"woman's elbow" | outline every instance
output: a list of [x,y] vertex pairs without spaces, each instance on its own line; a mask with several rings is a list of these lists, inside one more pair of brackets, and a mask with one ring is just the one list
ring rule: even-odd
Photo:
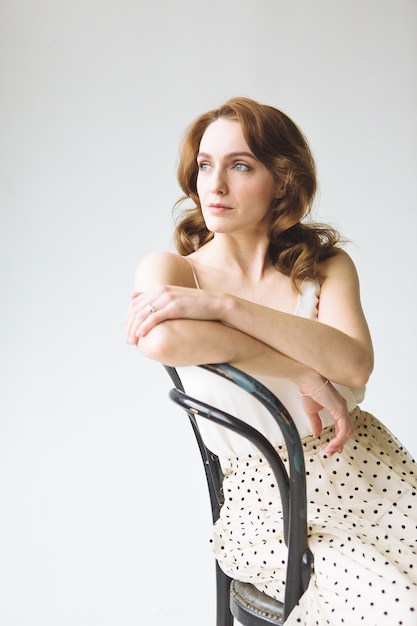
[[165,323],[161,323],[156,326],[143,337],[140,337],[138,343],[138,349],[141,354],[146,357],[169,366],[177,366],[181,365],[181,351],[180,349],[181,343],[178,336],[173,329],[169,327],[170,325]]
[[359,355],[352,369],[351,376],[352,380],[350,386],[355,387],[364,387],[367,383],[370,377],[373,370],[374,364],[374,360],[373,353],[368,351],[364,351],[361,355]]

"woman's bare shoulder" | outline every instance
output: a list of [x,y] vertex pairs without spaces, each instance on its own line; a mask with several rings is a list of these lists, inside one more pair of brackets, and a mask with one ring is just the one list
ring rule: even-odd
[[347,311],[354,312],[356,323],[364,318],[361,305],[360,284],[358,274],[354,262],[348,253],[344,250],[338,249],[335,255],[323,262],[320,267],[321,279],[319,314],[320,321],[337,327],[338,321],[347,316]]
[[195,286],[191,265],[185,258],[176,253],[165,251],[155,251],[146,255],[140,262],[137,268],[135,276],[135,288],[139,291],[143,291],[152,287],[158,284],[169,284],[190,287]]
[[335,277],[338,278],[344,277],[346,279],[350,277],[353,280],[357,280],[357,271],[354,262],[348,253],[344,250],[340,248],[335,248],[334,254],[324,261],[320,263],[320,273],[323,280]]

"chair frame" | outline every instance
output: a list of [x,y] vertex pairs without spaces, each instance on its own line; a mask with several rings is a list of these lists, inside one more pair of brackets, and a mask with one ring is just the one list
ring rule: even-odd
[[245,437],[253,443],[268,462],[276,478],[280,491],[284,523],[284,538],[288,551],[284,605],[258,591],[253,585],[230,579],[220,568],[216,560],[216,593],[217,599],[216,626],[232,626],[234,617],[245,626],[278,625],[283,623],[307,588],[313,567],[313,556],[308,546],[307,531],[307,506],[304,455],[299,435],[291,416],[280,400],[267,388],[254,378],[229,364],[211,364],[198,366],[226,379],[243,389],[257,399],[269,412],[280,428],[288,451],[289,472],[287,472],[281,458],[270,442],[257,430],[238,418],[186,394],[178,373],[173,367],[164,366],[175,386],[169,393],[169,398],[187,412],[199,447],[205,470],[210,498],[213,522],[217,521],[224,501],[222,488],[223,474],[219,459],[206,447],[197,424],[196,414],[223,426]]

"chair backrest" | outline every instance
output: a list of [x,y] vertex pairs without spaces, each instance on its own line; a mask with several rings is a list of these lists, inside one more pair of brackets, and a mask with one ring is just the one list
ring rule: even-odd
[[[220,514],[220,510],[224,503],[223,490],[222,492],[223,474],[218,456],[211,452],[206,446],[201,435],[194,413],[187,410],[188,415],[196,438],[204,466],[209,492],[213,522],[216,522]],[[175,368],[167,366],[164,366],[175,386],[178,391],[185,393],[182,382]]]
[[170,392],[170,398],[185,409],[189,417],[199,446],[205,469],[210,496],[213,520],[217,520],[223,503],[222,486],[222,471],[218,457],[205,446],[195,416],[197,414],[244,436],[254,444],[269,463],[279,486],[282,503],[284,526],[284,538],[288,548],[288,552],[284,614],[286,618],[306,589],[311,575],[313,559],[307,542],[307,510],[305,470],[303,450],[297,429],[290,414],[278,398],[267,388],[253,377],[228,364],[215,364],[198,366],[226,379],[243,389],[257,399],[269,412],[280,428],[284,438],[288,453],[289,472],[288,473],[279,455],[268,440],[258,431],[243,420],[238,418],[186,394],[177,371],[170,367],[166,368],[175,386]]

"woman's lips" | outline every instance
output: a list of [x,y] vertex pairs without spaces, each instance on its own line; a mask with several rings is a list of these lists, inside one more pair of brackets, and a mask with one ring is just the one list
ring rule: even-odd
[[232,207],[227,206],[220,203],[211,203],[210,205],[209,203],[209,208],[212,212],[219,213],[232,210]]

